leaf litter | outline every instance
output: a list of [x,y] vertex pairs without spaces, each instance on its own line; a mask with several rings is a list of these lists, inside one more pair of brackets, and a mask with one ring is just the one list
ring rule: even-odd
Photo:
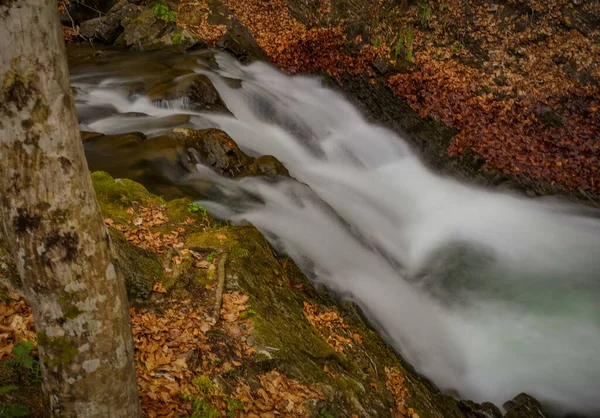
[[[252,310],[247,295],[239,292],[224,292],[218,321],[211,316],[212,299],[184,299],[168,298],[169,291],[158,281],[152,291],[168,296],[150,307],[130,308],[134,344],[138,386],[144,416],[149,417],[214,416],[255,418],[284,416],[289,417],[309,417],[309,405],[326,400],[326,396],[317,388],[290,378],[275,369],[268,370],[249,380],[243,372],[247,362],[252,362],[257,351],[253,346]],[[175,257],[188,256],[196,260],[194,268],[206,268],[204,257],[195,251],[183,248],[181,228],[175,224],[170,224],[163,206],[130,208],[126,213],[130,218],[125,225],[106,218],[105,225],[123,232],[131,243],[154,252],[166,263],[172,263]],[[0,359],[11,356],[13,347],[21,341],[35,341],[32,312],[21,295],[12,292],[0,301]],[[352,331],[337,311],[305,302],[304,315],[336,352],[341,352],[353,345],[362,344],[362,337]],[[396,400],[397,411],[390,411],[397,417],[417,418],[411,409],[406,407],[407,394],[403,387],[399,372],[391,372],[386,369],[388,388]],[[323,372],[333,378],[340,377],[325,365]],[[177,251],[180,255],[168,256],[173,251]],[[158,235],[156,228],[163,228]]]

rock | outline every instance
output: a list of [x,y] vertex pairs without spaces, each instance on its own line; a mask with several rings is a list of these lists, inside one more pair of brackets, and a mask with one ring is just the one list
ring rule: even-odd
[[547,415],[543,411],[540,403],[534,398],[524,393],[521,393],[511,400],[504,403],[503,407],[507,412],[504,418],[547,418]]
[[127,24],[124,31],[115,42],[116,46],[128,48],[140,51],[150,51],[162,49],[174,49],[183,51],[192,47],[200,45],[204,47],[206,44],[199,38],[186,29],[178,27],[175,23],[159,18],[151,8],[146,8],[134,19]]
[[180,25],[188,27],[195,27],[203,26],[207,23],[210,25],[226,25],[232,13],[224,4],[217,0],[207,0],[206,3],[208,7],[195,7],[193,3],[184,4],[182,9],[183,11],[179,17]]
[[66,13],[60,15],[60,19],[68,26],[72,25],[71,18],[75,24],[80,24],[85,21],[95,18],[100,17],[108,12],[117,2],[117,0],[80,0],[78,1],[71,1],[65,2],[66,6]]
[[106,16],[95,18],[82,23],[80,29],[81,36],[88,39],[93,39],[106,44],[112,44],[123,31],[126,25],[141,12],[141,8],[132,4],[126,2],[122,2],[116,4],[108,13]]
[[82,131],[80,132],[81,138],[81,140],[85,142],[86,140],[101,136],[104,134],[93,132]]
[[384,75],[390,73],[391,69],[389,64],[385,58],[381,57],[378,56],[373,62],[373,66],[379,74]]
[[106,18],[100,17],[83,22],[80,27],[80,35],[87,39],[93,39],[103,43],[110,44],[114,42],[122,31],[123,29],[117,21],[117,25],[111,25],[106,22]]
[[[148,185],[152,192],[171,198],[202,194],[211,189],[205,181],[200,189],[181,182],[190,174],[197,171],[196,165],[201,164],[221,175],[231,178],[239,178],[249,176],[289,176],[288,170],[274,156],[263,156],[256,159],[245,154],[225,132],[215,129],[198,130],[183,128],[176,128],[162,135],[148,139],[142,133],[135,133],[112,135],[99,135],[91,133],[82,133],[87,160],[91,171],[105,171],[116,178],[128,178]],[[187,118],[187,115],[180,115],[172,118]],[[185,122],[181,119],[173,122]],[[166,126],[165,121],[160,126]]]
[[269,155],[259,156],[249,167],[248,170],[248,175],[278,176],[289,176],[289,172],[285,166],[277,159],[273,156]]
[[565,7],[561,9],[562,23],[565,27],[578,31],[587,37],[590,37],[596,41],[600,41],[600,34],[597,29],[600,25],[600,3],[596,1],[590,1],[586,2],[582,0],[573,0],[574,7]]
[[476,403],[472,401],[466,400],[461,400],[458,404],[459,408],[464,414],[466,418],[502,418],[503,414],[497,406],[489,402],[485,402],[481,404]]
[[154,283],[161,282],[164,278],[163,267],[156,257],[156,255],[149,251],[132,245],[127,241],[122,233],[111,228],[109,230],[113,246],[118,256],[118,265],[123,275],[126,285],[128,295],[130,302],[141,303],[150,297]]
[[186,76],[180,77],[176,80],[169,82],[157,84],[149,88],[147,94],[151,100],[170,100],[183,97],[188,97],[193,103],[192,110],[203,111],[208,110],[212,111],[227,112],[228,110],[225,104],[217,91],[207,76],[200,74],[192,74]]
[[209,167],[218,173],[226,177],[237,177],[245,172],[247,164],[251,161],[250,157],[240,150],[236,143],[224,132],[217,129],[208,129],[199,131],[188,129],[175,129],[166,136],[178,140],[189,153],[189,158],[196,163],[200,163]]
[[192,107],[196,110],[207,110],[223,112],[228,111],[227,107],[221,98],[218,92],[208,77],[204,75],[198,75],[192,79],[193,81],[190,87],[189,94],[190,99],[194,101],[194,106]]
[[319,15],[318,11],[319,7],[315,5],[315,0],[288,0],[287,4],[290,16],[297,20],[303,24],[309,27],[313,26],[319,22]]
[[231,17],[227,25],[227,32],[222,38],[217,41],[217,46],[237,57],[240,61],[245,62],[259,60],[268,61],[268,57],[266,54],[256,41],[250,30],[243,25],[236,17]]

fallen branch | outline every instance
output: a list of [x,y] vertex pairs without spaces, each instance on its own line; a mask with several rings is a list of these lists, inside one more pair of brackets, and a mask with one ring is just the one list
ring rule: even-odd
[[223,299],[223,294],[225,282],[225,266],[227,257],[227,253],[223,253],[219,261],[218,268],[218,280],[215,301],[213,317],[215,321],[215,324],[219,321],[220,315]]

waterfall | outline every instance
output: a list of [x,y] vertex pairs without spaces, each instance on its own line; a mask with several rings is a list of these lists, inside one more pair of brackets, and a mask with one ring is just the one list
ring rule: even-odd
[[166,103],[153,102],[143,94],[131,94],[131,86],[153,75],[140,69],[140,74],[123,71],[124,66],[73,70],[72,82],[78,93],[76,101],[83,129],[109,133],[140,131],[153,136],[173,127],[149,122],[184,114],[189,116],[186,124],[199,129],[211,126],[224,130],[250,155],[272,154],[285,164],[293,178],[274,182],[259,178],[223,179],[204,169],[186,179],[209,178],[222,193],[201,203],[214,214],[257,226],[277,249],[290,255],[313,280],[356,302],[404,358],[443,389],[458,391],[463,397],[499,404],[523,391],[562,410],[598,415],[600,410],[600,215],[595,211],[549,199],[535,200],[466,185],[428,170],[400,135],[368,122],[343,96],[329,89],[316,77],[288,76],[261,62],[244,65],[224,54],[199,54],[190,70],[209,77],[231,114],[193,111],[188,100],[176,100]]

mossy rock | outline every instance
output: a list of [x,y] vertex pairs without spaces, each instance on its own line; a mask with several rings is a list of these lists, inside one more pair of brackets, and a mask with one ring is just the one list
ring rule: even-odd
[[138,183],[127,179],[115,179],[105,172],[95,172],[91,175],[93,184],[103,217],[110,218],[116,221],[121,221],[128,218],[126,214],[127,208],[136,203],[146,206],[166,203],[163,199],[157,196],[150,194],[145,187]]
[[118,261],[118,265],[123,275],[130,303],[138,304],[143,303],[148,299],[152,291],[152,288],[155,283],[164,281],[163,267],[154,254],[151,252],[130,244],[122,233],[110,227],[109,232],[111,237],[113,248],[117,255]]
[[170,199],[191,196],[195,198],[205,197],[211,193],[213,185],[209,180],[189,179],[189,174],[197,171],[196,164],[201,164],[210,168],[218,174],[231,178],[239,178],[247,176],[289,176],[287,169],[273,156],[250,157],[240,149],[233,139],[223,131],[216,129],[197,130],[184,128],[176,128],[160,136],[149,138],[140,133],[133,133],[113,135],[99,135],[92,133],[82,133],[87,160],[91,171],[102,170],[117,178],[127,178],[149,185],[150,191]]
[[195,46],[206,47],[206,43],[191,32],[176,25],[176,23],[167,21],[160,18],[156,15],[151,6],[147,6],[137,17],[129,21],[125,27],[123,33],[115,40],[115,46],[127,48],[138,51],[151,51],[169,49],[183,51]]

